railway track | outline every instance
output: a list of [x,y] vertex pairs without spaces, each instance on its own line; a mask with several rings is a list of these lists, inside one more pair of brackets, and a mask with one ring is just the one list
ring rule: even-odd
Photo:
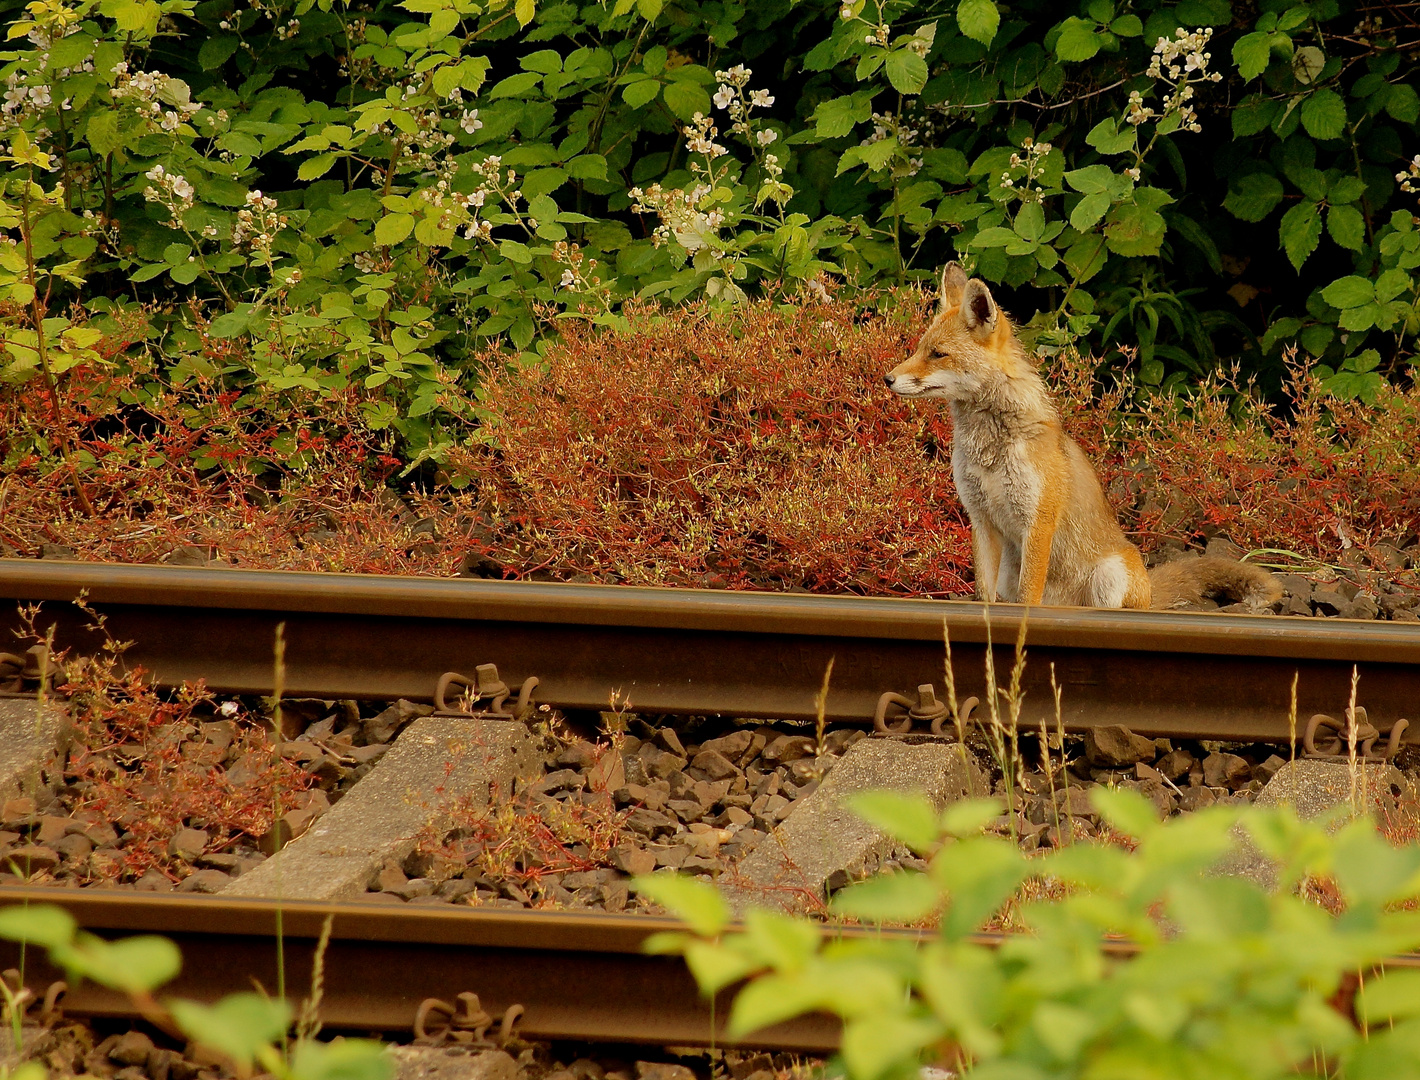
[[[1028,654],[1022,722],[1054,721],[1051,668],[1063,689],[1063,725],[1074,732],[1112,723],[1158,737],[1287,742],[1294,676],[1297,716],[1344,715],[1355,674],[1383,753],[1420,736],[1403,724],[1420,700],[1420,625],[1249,616],[1022,608],[964,603],[457,580],[453,581],[0,560],[0,635],[22,629],[21,606],[42,604],[37,626],[61,648],[92,649],[103,641],[76,600],[105,619],[107,635],[132,643],[123,656],[163,687],[201,679],[220,694],[271,694],[277,625],[284,624],[284,687],[288,696],[443,702],[466,681],[505,713],[520,688],[536,702],[570,710],[604,710],[614,697],[639,713],[811,720],[827,666],[834,663],[825,716],[833,724],[928,729],[942,717],[931,696],[943,683],[943,630],[951,640],[958,696],[983,695],[988,647],[999,672],[1007,671],[1024,621]],[[0,903],[61,903],[85,927],[106,937],[157,931],[177,940],[186,962],[172,993],[207,1001],[252,983],[274,986],[279,910],[290,994],[300,996],[323,920],[333,915],[323,1014],[332,1029],[411,1030],[432,1001],[452,1002],[471,991],[491,1018],[519,1005],[526,1037],[673,1044],[714,1043],[728,1003],[702,1001],[680,959],[644,955],[645,938],[671,925],[654,917],[122,893],[88,890],[0,887]],[[760,1032],[753,1046],[826,1054],[837,1045],[837,1022],[811,1016]],[[69,991],[68,1011],[95,1017],[132,1015],[126,998],[88,985]],[[26,978],[39,993],[56,976],[31,956]],[[0,943],[0,967],[16,966],[16,949]]]
[[[919,686],[943,687],[943,630],[951,640],[959,696],[983,696],[986,642],[993,642],[997,671],[1009,671],[1015,641],[1026,620],[1025,724],[1053,721],[1052,668],[1062,689],[1063,722],[1068,731],[1115,723],[1158,737],[1287,741],[1292,680],[1297,679],[1297,716],[1341,715],[1349,699],[1353,667],[1371,720],[1382,732],[1412,713],[1420,696],[1420,625],[1239,615],[993,606],[974,603],[469,580],[397,579],[368,576],[0,560],[0,636],[19,628],[18,604],[44,603],[40,626],[52,628],[58,645],[97,649],[102,640],[73,601],[83,595],[115,638],[134,643],[124,656],[162,686],[200,679],[222,693],[270,694],[276,626],[285,624],[285,685],[287,694],[334,698],[433,701],[442,675],[492,664],[511,687],[536,678],[536,700],[568,709],[604,710],[614,694],[636,712],[811,719],[827,666],[834,663],[825,712],[829,722],[869,724],[888,693],[917,704]],[[924,700],[918,727],[931,723],[931,702]]]

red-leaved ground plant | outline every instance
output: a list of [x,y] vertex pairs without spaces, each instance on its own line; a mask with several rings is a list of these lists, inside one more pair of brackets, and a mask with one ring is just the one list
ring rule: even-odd
[[[86,514],[50,437],[51,405],[38,380],[0,389],[0,545],[19,555],[55,554],[100,561],[220,563],[247,567],[447,576],[460,571],[505,577],[927,596],[964,595],[970,589],[970,535],[950,480],[950,415],[940,402],[902,402],[883,389],[880,376],[910,350],[929,313],[929,298],[900,293],[866,306],[861,298],[798,303],[756,302],[721,312],[702,306],[630,309],[628,331],[611,333],[566,321],[543,370],[510,369],[496,352],[485,357],[480,422],[439,467],[408,474],[389,432],[372,428],[361,406],[379,391],[233,388],[217,376],[168,377],[135,331],[104,343],[106,367],[80,366],[65,373],[58,389],[76,469],[95,514]],[[1420,514],[1420,389],[1389,390],[1373,405],[1331,400],[1304,374],[1289,381],[1286,402],[1263,404],[1219,381],[1186,399],[1141,399],[1099,382],[1089,360],[1060,356],[1045,366],[1067,425],[1095,462],[1126,529],[1145,550],[1222,535],[1248,550],[1279,549],[1269,560],[1306,570],[1328,565],[1373,566],[1410,585],[1392,550],[1413,543]],[[212,358],[234,363],[232,342],[213,342]]]

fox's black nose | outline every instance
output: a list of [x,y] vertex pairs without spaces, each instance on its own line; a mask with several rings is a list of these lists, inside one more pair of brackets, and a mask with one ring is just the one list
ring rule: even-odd
[[887,386],[890,387],[894,384],[894,377],[891,373],[884,376],[884,381]]

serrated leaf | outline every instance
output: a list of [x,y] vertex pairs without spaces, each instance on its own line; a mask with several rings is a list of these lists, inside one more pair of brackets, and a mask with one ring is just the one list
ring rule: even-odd
[[1284,189],[1280,179],[1268,173],[1256,172],[1238,178],[1230,188],[1223,204],[1234,216],[1244,221],[1255,222],[1263,220],[1283,199]]
[[1083,196],[1070,213],[1070,225],[1079,232],[1087,232],[1103,218],[1110,208],[1111,200],[1110,195],[1102,191]]
[[914,95],[920,92],[928,76],[928,69],[925,59],[905,47],[891,51],[886,59],[885,70],[892,87],[902,94]]
[[515,0],[514,13],[520,27],[525,27],[533,19],[535,12],[535,0]]
[[414,220],[413,215],[406,213],[392,213],[384,216],[376,224],[374,231],[374,236],[376,243],[386,246],[391,246],[399,243],[409,236],[414,226]]
[[286,1004],[255,993],[231,994],[210,1007],[186,1000],[174,1000],[168,1003],[169,1010],[180,1029],[193,1041],[230,1057],[241,1067],[249,1070],[259,1051],[269,1046],[282,1035],[290,1021],[290,1010]]
[[923,919],[939,905],[941,898],[938,888],[925,874],[910,871],[887,874],[881,874],[862,882],[848,886],[834,895],[831,906],[835,913],[874,923],[910,923]]
[[1103,43],[1102,36],[1097,33],[1096,23],[1073,16],[1062,21],[1055,45],[1055,53],[1058,59],[1067,62],[1080,62],[1093,58],[1099,51]]
[[1307,200],[1289,209],[1282,219],[1279,228],[1279,238],[1292,265],[1299,270],[1318,244],[1322,229],[1322,225],[1318,203]]
[[1341,96],[1331,89],[1321,89],[1310,95],[1301,106],[1301,124],[1313,138],[1323,140],[1339,138],[1345,130],[1347,116],[1345,104]]
[[1372,282],[1365,278],[1355,275],[1350,275],[1331,282],[1322,291],[1322,298],[1331,306],[1341,309],[1357,307],[1371,303],[1375,298],[1375,290]]
[[963,35],[988,46],[994,39],[998,30],[1000,21],[1000,12],[994,0],[961,0],[957,13],[958,26]]
[[1328,234],[1340,246],[1349,250],[1360,251],[1365,245],[1365,225],[1363,215],[1354,205],[1334,205],[1328,208],[1326,222]]
[[709,114],[712,107],[711,99],[705,88],[697,83],[687,80],[675,80],[665,86],[663,96],[667,106],[676,117],[689,122],[696,113]]
[[337,157],[336,152],[327,152],[313,157],[303,162],[298,169],[298,179],[302,181],[311,181],[323,176],[333,165]]
[[695,934],[708,938],[717,936],[730,921],[730,908],[714,886],[687,876],[673,873],[638,875],[631,883],[637,894],[653,901],[687,924]]
[[1086,142],[1104,154],[1113,155],[1126,152],[1135,148],[1137,135],[1136,130],[1128,124],[1124,130],[1120,130],[1115,118],[1109,117],[1095,125],[1087,135]]
[[92,115],[87,124],[86,133],[91,148],[97,155],[106,156],[124,145],[120,130],[119,116],[116,110],[105,109]]
[[1249,81],[1258,76],[1266,69],[1270,61],[1271,51],[1271,34],[1261,31],[1255,31],[1239,38],[1233,45],[1232,58],[1244,80]]
[[622,91],[623,100],[633,108],[639,108],[654,100],[660,92],[661,85],[656,79],[646,78],[631,83],[624,87]]
[[845,804],[853,813],[890,836],[919,852],[927,851],[937,843],[939,833],[937,815],[931,804],[924,796],[892,791],[867,791],[845,798]]
[[520,242],[508,239],[501,241],[499,249],[502,256],[521,265],[525,265],[531,263],[533,257],[532,253],[527,246]]

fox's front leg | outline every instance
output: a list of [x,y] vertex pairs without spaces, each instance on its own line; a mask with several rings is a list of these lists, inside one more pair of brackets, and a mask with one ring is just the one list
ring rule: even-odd
[[987,602],[995,602],[997,598],[997,589],[1002,549],[1002,536],[988,521],[972,521],[973,555],[977,597]]
[[1063,501],[1048,495],[1041,499],[1034,521],[1023,538],[1017,602],[1028,605],[1041,604],[1048,576],[1053,542],[1063,510]]

